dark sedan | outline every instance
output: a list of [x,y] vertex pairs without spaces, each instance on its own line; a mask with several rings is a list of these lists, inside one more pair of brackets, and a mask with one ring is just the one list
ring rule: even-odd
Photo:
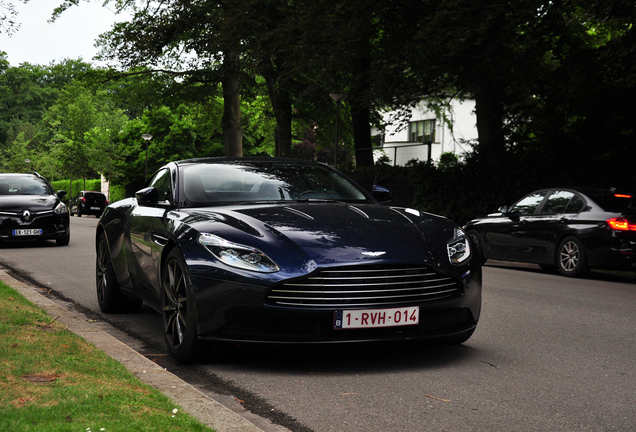
[[80,191],[78,195],[73,200],[72,198],[69,204],[71,216],[76,215],[80,217],[83,215],[90,215],[101,216],[105,208],[109,203],[106,197],[103,193],[91,191]]
[[620,193],[613,189],[573,188],[551,188],[536,191],[524,197],[509,207],[500,207],[499,212],[469,222],[464,228],[476,244],[484,260],[491,259],[535,263],[547,270],[556,268],[562,275],[575,277],[583,275],[591,268],[636,269],[636,201],[630,194]]
[[97,264],[96,269],[98,303],[105,313],[137,311],[143,300],[161,313],[168,351],[180,362],[194,358],[198,341],[202,338],[215,341],[289,343],[325,343],[425,339],[439,343],[454,344],[465,342],[474,332],[479,318],[481,305],[481,264],[471,253],[471,243],[460,227],[448,219],[415,210],[382,206],[370,194],[328,165],[294,160],[259,158],[203,159],[169,163],[153,175],[147,186],[133,197],[109,205],[101,218],[96,231]]
[[47,180],[37,173],[26,174],[10,173],[0,174],[0,240],[18,240],[55,239],[58,245],[68,245],[70,238],[70,229],[68,208],[60,201],[67,195],[65,191],[55,192]]

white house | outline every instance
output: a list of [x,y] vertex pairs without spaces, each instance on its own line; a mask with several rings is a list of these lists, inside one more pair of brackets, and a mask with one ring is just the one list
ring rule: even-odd
[[[471,99],[451,99],[447,107],[441,115],[446,118],[439,118],[435,111],[429,110],[424,102],[420,103],[411,113],[410,121],[406,124],[387,125],[383,132],[376,129],[372,131],[376,143],[380,143],[381,149],[374,150],[374,159],[376,160],[383,155],[387,155],[393,165],[404,165],[411,160],[416,159],[420,161],[439,161],[441,154],[449,152],[454,153],[459,157],[470,148],[466,142],[478,139],[476,124],[475,107],[475,101]],[[384,114],[386,124],[395,115],[391,111]]]

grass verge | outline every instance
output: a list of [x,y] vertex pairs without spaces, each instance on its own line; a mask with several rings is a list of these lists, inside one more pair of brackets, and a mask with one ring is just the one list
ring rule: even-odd
[[20,432],[25,431],[49,432],[76,431],[86,432],[145,431],[212,431],[196,419],[183,411],[167,397],[153,388],[143,383],[123,366],[52,319],[46,312],[31,303],[12,288],[0,281],[0,431]]

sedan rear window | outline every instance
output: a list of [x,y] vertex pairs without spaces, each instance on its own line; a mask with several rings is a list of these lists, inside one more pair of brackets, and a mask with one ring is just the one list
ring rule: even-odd
[[593,190],[591,191],[586,191],[589,196],[600,206],[607,212],[632,212],[636,211],[636,198],[630,194],[622,193],[611,190]]

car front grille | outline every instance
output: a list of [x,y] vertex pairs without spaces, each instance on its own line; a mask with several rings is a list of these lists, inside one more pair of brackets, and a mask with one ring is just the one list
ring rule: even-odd
[[461,295],[461,284],[458,280],[438,273],[424,266],[366,265],[332,268],[323,270],[304,279],[286,283],[271,289],[267,298],[270,303],[278,305],[290,305],[308,307],[328,307],[333,308],[356,307],[370,307],[432,301]]

